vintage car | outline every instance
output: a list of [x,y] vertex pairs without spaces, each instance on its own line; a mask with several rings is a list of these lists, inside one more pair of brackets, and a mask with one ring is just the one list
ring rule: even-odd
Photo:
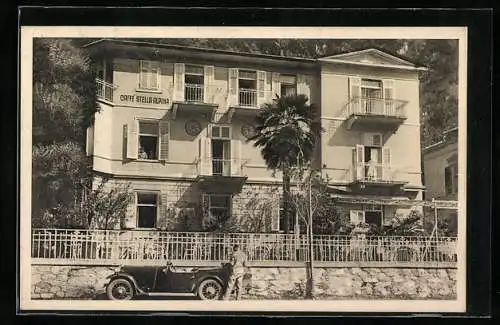
[[[218,300],[222,298],[230,271],[231,265],[227,263],[223,263],[218,267],[194,268],[190,269],[180,268],[176,268],[170,262],[165,266],[120,266],[114,273],[107,277],[109,281],[105,286],[107,297],[111,300],[129,300],[137,296],[181,295],[186,294],[192,294],[202,300]],[[235,290],[249,290],[249,281],[252,274],[246,273],[243,279],[241,288],[235,287]]]

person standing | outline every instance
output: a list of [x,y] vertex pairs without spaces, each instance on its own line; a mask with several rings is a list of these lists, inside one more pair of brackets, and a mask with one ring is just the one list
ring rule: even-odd
[[242,251],[240,249],[239,245],[234,245],[232,254],[229,261],[231,268],[229,275],[225,294],[223,298],[225,300],[229,300],[232,292],[235,286],[238,287],[236,300],[241,300],[242,282],[247,262],[247,255]]

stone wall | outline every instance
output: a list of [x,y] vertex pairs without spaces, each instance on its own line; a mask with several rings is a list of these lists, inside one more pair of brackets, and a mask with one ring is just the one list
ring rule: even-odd
[[[315,289],[316,296],[320,299],[456,299],[456,268],[367,268],[339,267],[319,267],[314,269]],[[95,266],[64,266],[32,265],[32,278],[31,295],[32,299],[94,299],[104,293],[104,286],[107,276],[113,272],[113,267]],[[243,299],[256,299],[260,300],[275,299],[300,299],[304,296],[306,285],[306,272],[304,267],[251,267],[250,271],[252,275],[249,291],[243,294]]]

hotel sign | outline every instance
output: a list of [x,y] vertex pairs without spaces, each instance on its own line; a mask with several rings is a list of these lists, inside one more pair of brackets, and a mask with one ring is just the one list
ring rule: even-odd
[[166,105],[170,103],[170,102],[169,98],[152,96],[138,95],[131,95],[123,94],[119,96],[120,100],[120,101],[130,103],[149,104]]

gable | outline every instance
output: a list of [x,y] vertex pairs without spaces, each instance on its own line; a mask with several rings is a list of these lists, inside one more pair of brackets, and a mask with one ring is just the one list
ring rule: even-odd
[[339,62],[359,64],[374,65],[399,66],[412,68],[416,68],[416,65],[408,61],[399,58],[389,54],[376,49],[369,49],[365,50],[330,56],[319,59],[320,61],[331,62]]

